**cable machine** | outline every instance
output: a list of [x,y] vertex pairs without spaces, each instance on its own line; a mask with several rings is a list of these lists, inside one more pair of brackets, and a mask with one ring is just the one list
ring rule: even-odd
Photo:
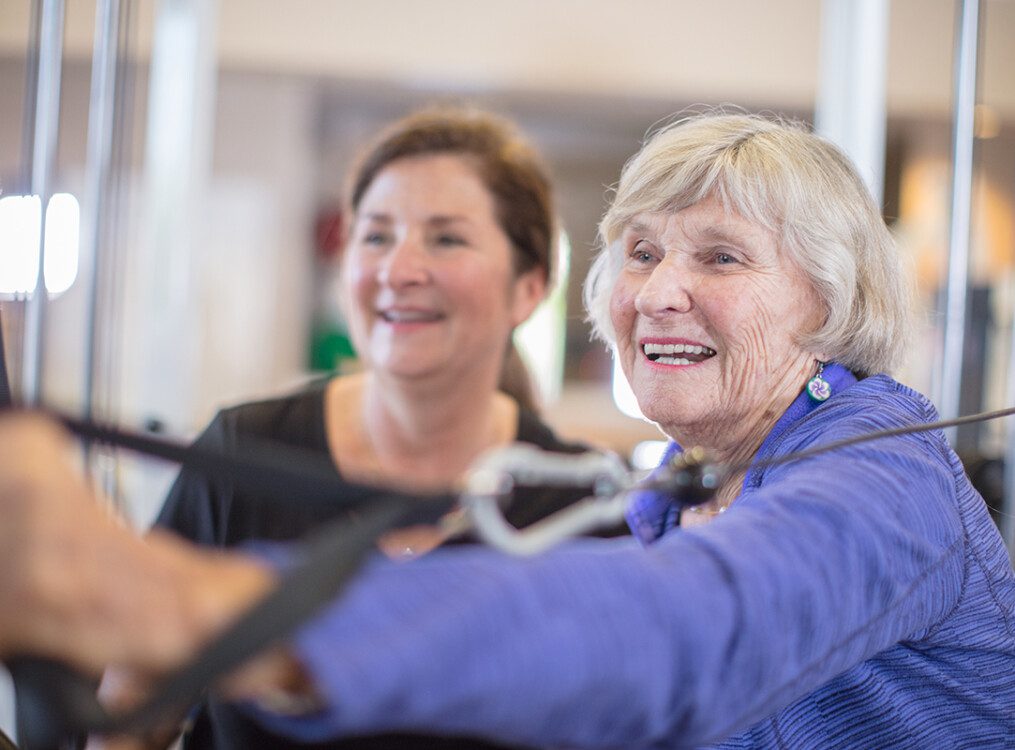
[[[98,374],[103,346],[98,335],[103,317],[100,310],[103,264],[117,260],[110,254],[117,216],[113,198],[119,189],[115,144],[126,126],[125,52],[129,41],[131,0],[97,0],[88,144],[85,248],[91,257],[88,279],[87,363],[82,386],[84,423],[97,413],[95,395],[104,387]],[[953,369],[962,360],[967,278],[972,169],[972,108],[975,103],[976,69],[982,0],[958,0],[959,22],[956,44],[955,107],[953,130],[953,166],[948,288],[939,405],[946,421],[957,416],[962,371]],[[64,16],[64,0],[34,0],[28,70],[25,163],[32,193],[41,196],[43,227],[46,207],[53,184],[58,127]],[[264,621],[255,615],[284,605],[292,618],[312,612],[312,603],[290,601],[297,586],[283,591],[238,625],[228,637],[246,645],[226,656],[219,655],[173,677],[166,690],[171,705],[212,675],[254,650],[269,636]],[[336,547],[321,543],[308,564],[336,570],[335,577],[321,584],[316,596],[329,594],[346,580],[378,532],[404,516],[404,508],[397,498],[381,503],[341,540],[343,552],[337,557]],[[43,386],[47,294],[44,279],[45,232],[40,230],[39,267],[36,290],[26,308],[19,401],[30,407],[46,401]],[[1015,552],[1015,426],[1009,425],[1006,460],[1005,503],[1001,529],[1008,547]],[[65,675],[34,663],[35,672],[20,671],[27,683],[53,688]],[[12,401],[3,344],[3,329],[0,325],[0,405]],[[708,488],[708,471],[701,466],[690,481],[671,477],[672,482],[689,481],[684,490],[697,492]],[[616,472],[597,466],[592,478],[612,477],[607,484],[618,496],[623,483]],[[473,504],[474,517],[481,526],[493,511],[488,501],[480,499]],[[143,706],[144,714],[121,720],[131,726],[143,724],[162,704]],[[72,691],[53,699],[69,712],[80,708]],[[107,728],[111,719],[91,714],[89,727]],[[496,528],[490,533],[512,544],[511,534]],[[577,528],[569,525],[548,535],[554,539]],[[46,717],[51,707],[26,705],[23,711],[43,711]],[[89,433],[89,438],[113,441],[109,433]],[[493,490],[485,494],[476,490],[473,497],[493,497]],[[178,0],[165,0],[166,7],[179,5]],[[196,454],[190,453],[177,456],[191,461]]]

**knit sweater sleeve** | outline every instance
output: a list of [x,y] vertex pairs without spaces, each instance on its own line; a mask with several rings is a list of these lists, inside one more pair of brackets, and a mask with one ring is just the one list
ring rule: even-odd
[[[583,747],[695,747],[744,729],[889,646],[919,635],[941,620],[958,599],[962,583],[962,537],[955,504],[955,479],[931,439],[908,435],[826,454],[770,470],[763,483],[710,525],[673,532],[645,550],[628,541],[573,543],[531,560],[512,559],[481,549],[448,550],[409,564],[374,563],[345,595],[298,635],[293,646],[325,699],[326,711],[297,721],[264,715],[273,728],[304,739],[403,728],[477,735],[523,744]],[[828,429],[821,439],[832,440],[870,428],[862,420]]]

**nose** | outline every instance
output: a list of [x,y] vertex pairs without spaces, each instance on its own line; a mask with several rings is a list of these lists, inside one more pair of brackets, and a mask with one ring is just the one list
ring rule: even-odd
[[691,291],[692,278],[689,272],[676,261],[673,254],[667,254],[653,270],[641,287],[635,298],[635,307],[639,314],[651,318],[659,318],[671,314],[689,312],[693,307],[693,299]]
[[378,269],[378,279],[380,283],[393,288],[400,288],[425,283],[429,278],[428,255],[420,242],[412,236],[408,235],[397,239],[385,255]]

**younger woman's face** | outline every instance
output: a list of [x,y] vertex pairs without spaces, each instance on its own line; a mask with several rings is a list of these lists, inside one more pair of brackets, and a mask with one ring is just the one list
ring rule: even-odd
[[475,372],[479,367],[498,374],[507,343],[513,328],[526,319],[544,295],[545,287],[539,268],[515,277],[512,245],[497,220],[494,200],[468,161],[456,155],[429,155],[396,160],[381,170],[365,192],[357,209],[343,261],[343,299],[354,345],[368,366],[395,376],[410,378]]

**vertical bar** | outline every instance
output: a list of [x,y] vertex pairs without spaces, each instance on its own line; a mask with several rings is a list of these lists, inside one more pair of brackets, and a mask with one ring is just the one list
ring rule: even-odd
[[85,332],[86,337],[83,394],[83,417],[90,420],[93,416],[95,383],[97,338],[98,278],[103,259],[109,255],[103,252],[102,239],[108,236],[109,203],[108,199],[111,189],[111,171],[116,104],[116,86],[120,15],[120,0],[99,0],[96,11],[89,113],[84,227],[82,248],[89,277],[86,281],[88,292]]
[[23,402],[30,407],[39,402],[43,371],[44,323],[48,294],[45,284],[45,224],[55,165],[59,128],[59,117],[64,11],[64,0],[43,0],[37,43],[39,57],[35,109],[35,125],[32,157],[31,190],[41,201],[39,236],[39,264],[35,290],[26,310],[23,369]]
[[22,194],[30,194],[31,188],[35,132],[35,124],[38,88],[39,51],[41,35],[41,12],[42,0],[32,0],[29,27],[29,42],[26,58],[25,93],[25,105],[23,111],[22,134],[22,167],[21,180],[15,192]]
[[878,204],[882,201],[885,162],[888,25],[888,0],[824,0],[822,5],[820,62],[821,74],[815,110],[815,131],[841,147],[853,160]]
[[115,77],[111,174],[116,176],[108,183],[105,197],[108,207],[106,214],[105,229],[99,240],[104,248],[98,270],[99,274],[98,287],[106,292],[98,295],[95,329],[102,334],[95,341],[96,375],[93,397],[96,403],[93,407],[103,411],[103,416],[116,421],[114,394],[120,393],[114,362],[119,350],[122,300],[125,257],[122,236],[125,218],[124,208],[127,198],[124,176],[130,174],[131,156],[133,144],[133,97],[134,77],[130,49],[134,28],[133,6],[136,0],[118,0],[120,4],[117,60]]
[[[967,298],[974,145],[974,111],[976,96],[980,8],[981,0],[960,0],[956,48],[952,154],[952,175],[950,217],[948,275],[946,289],[944,331],[940,369],[940,391],[937,395],[937,403],[943,420],[958,417],[963,363]],[[957,434],[956,428],[949,428],[946,433],[953,445]]]
[[[20,171],[18,181],[8,192],[17,195],[31,195],[31,189],[35,132],[35,122],[38,86],[39,41],[41,37],[41,12],[42,0],[31,0],[28,30],[28,41],[25,58],[25,78]],[[10,304],[7,311],[8,339],[7,343],[9,347],[7,363],[9,378],[9,385],[12,394],[22,393],[21,380],[23,373],[25,326],[25,301],[18,300]]]
[[[93,362],[90,410],[113,423],[119,421],[119,399],[120,389],[118,361],[121,350],[124,265],[126,261],[123,234],[126,220],[127,180],[130,171],[133,142],[133,97],[134,77],[130,43],[134,35],[134,0],[116,0],[118,7],[118,22],[115,42],[117,47],[112,96],[113,103],[111,124],[109,177],[103,189],[102,228],[96,235],[100,250],[97,257],[93,319],[91,326],[94,336],[90,350]],[[92,446],[89,467],[102,496],[120,516],[129,517],[129,509],[124,506],[120,457],[114,449]]]

